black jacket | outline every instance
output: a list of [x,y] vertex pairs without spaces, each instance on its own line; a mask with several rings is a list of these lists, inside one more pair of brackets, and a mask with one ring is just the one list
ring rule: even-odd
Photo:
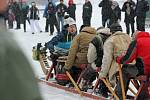
[[90,1],[86,3],[83,5],[83,11],[82,15],[83,19],[85,17],[91,17],[92,15],[92,5]]
[[111,11],[110,13],[111,9],[111,6],[112,2],[108,0],[103,0],[99,3],[99,7],[102,7],[102,15],[105,16],[110,16],[110,15]]
[[121,21],[121,10],[119,6],[119,5],[114,8],[116,9],[112,9],[111,7],[110,21],[110,25],[118,21],[119,18]]
[[67,8],[68,7],[64,4],[61,3],[56,6],[57,12],[58,17],[63,17],[65,12],[66,12]]
[[136,7],[136,16],[145,17],[146,17],[146,12],[149,11],[149,5],[147,1],[143,0],[139,1],[138,0]]
[[30,17],[29,15],[30,19],[38,20],[39,18],[38,14],[39,16],[39,11],[37,7],[31,7],[30,10]]
[[73,4],[69,6],[67,10],[67,12],[71,18],[72,17],[75,21],[75,14],[76,8],[76,4]]
[[[132,2],[126,2],[123,4],[122,11],[125,12],[125,17],[124,22],[129,23],[134,23],[135,21],[134,22],[135,12],[135,4],[132,0]],[[127,4],[129,4],[130,13],[128,13],[127,8]]]

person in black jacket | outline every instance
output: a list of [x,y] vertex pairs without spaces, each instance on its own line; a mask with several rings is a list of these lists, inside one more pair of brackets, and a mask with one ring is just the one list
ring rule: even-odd
[[136,20],[137,26],[137,30],[141,31],[145,31],[145,22],[146,16],[146,12],[149,11],[149,5],[147,1],[143,0],[139,0],[137,1],[136,10],[136,17],[137,15]]
[[15,17],[17,25],[16,29],[20,29],[21,17],[20,15],[21,11],[21,10],[18,3],[15,1],[14,2],[12,7],[13,11],[13,12],[15,15]]
[[121,19],[121,10],[117,2],[118,1],[112,1],[111,10],[110,16],[109,25],[108,27],[112,25],[114,23],[118,23],[116,22],[120,23]]
[[[61,0],[60,1],[60,5],[59,3],[56,7],[57,13],[57,17],[59,25],[59,29],[60,29],[62,30],[64,22],[64,15],[67,10],[67,6],[63,3],[65,1]],[[61,28],[60,27],[60,22],[61,24]]]
[[45,31],[48,32],[48,27],[50,23],[50,35],[53,35],[54,29],[54,24],[56,28],[58,33],[59,33],[59,29],[60,31],[56,17],[56,9],[52,2],[49,2],[48,6],[46,6],[44,13],[44,15],[43,15],[46,19],[46,24]]
[[24,28],[24,32],[26,32],[26,21],[27,19],[30,24],[28,17],[27,17],[29,10],[29,4],[28,6],[26,2],[23,2],[21,6],[22,17]]
[[131,0],[126,0],[128,1],[125,1],[124,5],[123,3],[122,11],[125,12],[125,17],[124,21],[126,25],[126,30],[127,34],[130,34],[130,24],[131,26],[132,32],[132,36],[135,31],[134,26],[135,19],[134,21],[135,15],[135,2]]
[[[102,24],[104,28],[106,23],[108,21],[110,16],[111,10],[111,6],[112,2],[109,0],[103,0],[99,3],[99,7],[102,7]],[[108,22],[107,25],[108,27]]]
[[85,4],[83,6],[83,11],[82,15],[83,21],[83,25],[87,25],[90,26],[91,24],[92,10],[92,5],[90,1],[89,0],[85,0]]
[[67,14],[68,12],[69,16],[75,20],[76,20],[76,16],[75,18],[76,14],[75,15],[76,8],[76,4],[74,4],[73,0],[69,0],[68,2],[68,6],[69,5],[67,9]]

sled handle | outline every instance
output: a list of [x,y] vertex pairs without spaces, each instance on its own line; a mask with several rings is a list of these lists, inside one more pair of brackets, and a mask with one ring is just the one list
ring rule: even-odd
[[66,71],[66,73],[69,78],[77,90],[80,95],[82,96],[82,92],[81,91],[77,85],[72,77],[68,71]]
[[110,84],[107,78],[106,79],[106,80],[102,78],[101,80],[103,81],[108,88],[112,94],[116,99],[117,100],[119,100],[119,98],[116,94],[112,89],[110,86]]
[[119,65],[119,75],[121,84],[122,92],[123,100],[126,100],[125,92],[125,88],[123,79],[122,75],[121,64],[117,64]]

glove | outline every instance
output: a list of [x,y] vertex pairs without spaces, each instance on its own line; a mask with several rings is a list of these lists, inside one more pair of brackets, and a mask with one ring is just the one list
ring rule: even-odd
[[68,69],[64,66],[62,69],[62,73],[66,73],[66,71],[70,71],[70,69]]
[[121,62],[121,57],[116,57],[116,62],[120,64]]

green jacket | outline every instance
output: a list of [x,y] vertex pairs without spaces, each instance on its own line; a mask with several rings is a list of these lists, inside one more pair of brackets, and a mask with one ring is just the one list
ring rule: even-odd
[[12,37],[12,34],[8,32],[2,28],[4,26],[0,25],[0,100],[42,100],[38,87],[37,82],[33,73],[32,69],[25,56],[15,41]]

